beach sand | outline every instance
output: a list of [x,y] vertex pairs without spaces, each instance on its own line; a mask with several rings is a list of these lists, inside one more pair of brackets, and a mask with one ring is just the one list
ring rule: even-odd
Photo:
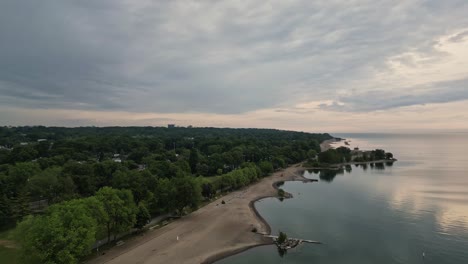
[[[272,243],[271,239],[252,232],[253,227],[256,227],[259,233],[270,234],[270,228],[253,207],[253,202],[265,197],[277,196],[277,191],[272,185],[278,181],[304,180],[302,174],[303,168],[298,164],[275,173],[268,177],[262,179],[258,182],[241,190],[230,193],[203,207],[196,211],[161,228],[146,232],[142,235],[131,239],[123,245],[111,248],[102,255],[87,262],[91,264],[104,263],[114,264],[147,263],[176,263],[180,264],[189,263],[211,263],[221,258],[243,251],[252,247]],[[221,204],[223,199],[227,204]]]
[[334,138],[332,139],[326,140],[321,143],[320,146],[322,152],[323,152],[333,147],[332,144],[335,142],[337,142],[340,141]]

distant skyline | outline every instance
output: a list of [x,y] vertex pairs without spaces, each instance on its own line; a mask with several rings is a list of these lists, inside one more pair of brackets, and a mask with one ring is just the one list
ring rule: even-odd
[[248,127],[272,128],[316,132],[381,132],[468,131],[468,0],[427,1],[417,0],[393,1],[388,0],[324,1],[174,1],[124,0],[80,1],[54,0],[2,0],[0,7],[0,125],[106,126],[113,125],[164,126],[171,122],[181,126]]

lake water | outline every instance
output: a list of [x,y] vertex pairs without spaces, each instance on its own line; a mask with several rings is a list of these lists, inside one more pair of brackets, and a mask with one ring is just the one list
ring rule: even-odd
[[256,207],[270,224],[275,235],[280,230],[286,232],[287,236],[322,241],[323,245],[304,244],[288,252],[281,258],[274,246],[261,246],[217,262],[223,264],[248,263],[318,263],[325,264],[410,263],[459,264],[468,263],[468,134],[454,133],[453,134],[418,135],[365,134],[333,135],[350,139],[350,147],[358,146],[362,149],[382,148],[393,153],[399,161],[390,166],[358,167],[353,166],[351,171],[336,175],[322,172],[318,174],[306,172],[306,177],[320,179],[319,183],[286,182],[283,188],[294,195],[294,199],[288,199],[281,202],[273,197],[256,202]]

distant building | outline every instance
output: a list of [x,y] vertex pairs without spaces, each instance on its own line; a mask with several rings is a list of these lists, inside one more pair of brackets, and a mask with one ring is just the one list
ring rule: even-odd
[[113,161],[117,163],[121,163],[123,161],[121,159],[117,158],[113,160]]
[[175,128],[175,124],[168,124],[168,128]]
[[120,154],[115,154],[113,155],[115,159],[116,158],[120,156]]
[[26,142],[21,142],[20,144],[21,146],[25,146],[29,144]]
[[42,142],[47,141],[47,139],[38,139],[37,142]]

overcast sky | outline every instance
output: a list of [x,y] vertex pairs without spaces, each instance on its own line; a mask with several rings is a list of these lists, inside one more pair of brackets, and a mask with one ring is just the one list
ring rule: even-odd
[[1,0],[0,5],[0,125],[56,125],[73,126],[96,125],[164,125],[168,123],[199,126],[262,127],[323,132],[410,131],[468,131],[468,0],[411,0],[397,1],[393,0],[261,1],[233,1],[79,0]]

